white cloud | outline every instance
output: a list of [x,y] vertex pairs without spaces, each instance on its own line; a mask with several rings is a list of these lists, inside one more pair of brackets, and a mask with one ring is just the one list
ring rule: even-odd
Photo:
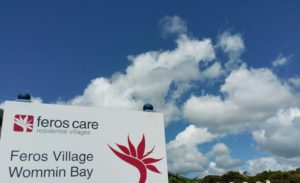
[[208,156],[218,156],[226,154],[229,154],[230,152],[229,148],[223,143],[219,143],[215,145],[214,145],[212,149],[208,154]]
[[169,144],[173,147],[177,147],[181,145],[189,145],[193,146],[195,145],[204,143],[213,140],[216,136],[208,132],[207,129],[203,128],[197,128],[197,127],[193,125],[189,125],[185,130],[181,132],[176,136],[175,140],[170,142]]
[[241,53],[245,48],[243,40],[240,34],[231,34],[231,33],[227,31],[223,33],[222,33],[219,39],[219,44],[223,50],[225,52],[231,54],[235,54],[240,55]]
[[182,34],[177,41],[177,46],[174,50],[160,51],[151,51],[134,56],[130,56],[131,65],[128,66],[125,73],[116,73],[110,78],[99,77],[92,81],[85,90],[83,94],[69,101],[70,104],[75,105],[82,105],[101,106],[115,108],[135,109],[139,110],[145,102],[149,102],[153,104],[156,110],[164,112],[167,120],[168,121],[179,119],[181,113],[176,104],[176,101],[184,92],[189,90],[191,86],[189,83],[201,79],[201,72],[199,68],[199,63],[205,63],[212,62],[215,57],[214,49],[210,39],[206,39],[202,40],[192,39]]
[[280,110],[275,116],[268,119],[264,125],[262,129],[253,132],[253,137],[257,144],[259,149],[270,153],[277,156],[282,157],[289,159],[298,157],[299,160],[300,156],[300,148],[299,150],[300,144],[299,140],[300,138],[300,109],[296,108],[290,108],[286,110]]
[[32,97],[31,100],[32,103],[43,103],[43,99],[40,97]]
[[260,158],[248,161],[247,164],[249,170],[255,173],[266,170],[291,170],[296,168],[300,166],[300,152],[299,147],[300,145],[299,140],[300,136],[299,132],[300,128],[300,108],[289,108],[279,110],[276,115],[266,120],[266,121],[260,129],[253,132],[252,134],[255,141],[259,150],[266,152],[272,155],[270,157]]
[[193,125],[190,125],[183,131],[178,134],[175,139],[171,141],[167,144],[168,163],[169,171],[182,174],[189,173],[195,173],[202,176],[209,174],[221,174],[229,170],[234,170],[238,168],[242,163],[240,160],[232,158],[230,153],[230,149],[226,145],[222,143],[218,143],[213,146],[212,150],[207,153],[208,154],[203,154],[198,146],[204,143],[209,142],[219,137],[217,135],[209,133],[206,128],[199,128]]
[[292,166],[287,163],[278,161],[276,158],[272,157],[263,157],[259,158],[247,161],[246,165],[249,173],[250,171],[252,175],[263,171],[273,170],[274,171],[279,170],[283,171],[295,169],[297,167]]
[[205,170],[205,171],[201,173],[199,177],[203,177],[207,175],[222,175],[226,173],[226,170],[218,167],[216,163],[214,162],[210,162],[208,166],[207,170]]
[[187,32],[187,23],[182,19],[178,16],[166,16],[159,21],[159,25],[161,28],[163,37],[167,37],[167,36],[175,34],[177,35],[186,34]]
[[200,153],[196,147],[184,146],[183,144],[182,146],[175,149],[173,147],[169,147],[167,152],[168,154],[168,167],[169,171],[178,173],[183,175],[187,173],[200,172],[204,171],[207,167],[208,160],[207,159],[201,152]]
[[300,78],[298,75],[297,77],[293,77],[288,80],[289,83],[295,87],[300,87]]
[[239,132],[246,130],[250,130],[257,127],[263,121],[275,114],[278,109],[290,106],[296,104],[298,98],[291,90],[287,84],[281,82],[271,70],[262,68],[263,69],[248,69],[244,66],[236,70],[232,71],[230,75],[226,78],[225,82],[221,87],[221,91],[224,97],[211,95],[199,96],[191,96],[186,102],[183,107],[183,113],[185,117],[198,126],[203,126],[208,127],[210,131],[222,133]]
[[242,161],[241,160],[232,158],[230,155],[220,155],[215,158],[215,162],[218,168],[219,168],[223,169],[227,171],[236,169],[237,168],[242,165]]
[[244,41],[243,40],[241,34],[235,33],[237,34],[233,34],[229,31],[226,31],[220,35],[218,42],[219,47],[223,50],[223,52],[227,54],[229,58],[229,60],[226,64],[226,68],[229,70],[231,70],[237,67],[237,65],[241,62],[240,57],[243,52],[245,49]]
[[217,78],[221,76],[222,72],[222,67],[220,63],[219,62],[215,62],[214,64],[209,67],[205,70],[204,70],[202,74],[203,74],[204,78],[209,79]]
[[[209,157],[213,157],[214,159],[214,164],[213,168],[217,168],[218,171],[223,170],[222,172],[235,169],[241,165],[242,163],[242,161],[237,159],[232,158],[230,154],[230,149],[223,143],[219,143],[215,145],[214,145],[211,151],[207,153],[208,158]],[[214,173],[216,172],[212,172],[210,173]]]
[[275,67],[282,66],[287,64],[291,57],[291,56],[286,57],[281,54],[279,54],[277,58],[273,61],[272,62],[272,66]]
[[193,172],[199,172],[199,173],[203,171],[207,168],[208,164],[208,159],[201,153],[196,146],[206,142],[212,141],[216,136],[210,133],[204,128],[198,128],[193,125],[189,125],[184,131],[179,133],[174,140],[171,141],[167,144],[168,162],[169,171],[183,174]]

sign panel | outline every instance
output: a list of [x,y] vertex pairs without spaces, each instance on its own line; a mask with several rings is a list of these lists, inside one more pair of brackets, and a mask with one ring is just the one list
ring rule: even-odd
[[36,104],[17,102],[6,102],[4,108],[3,126],[0,143],[0,178],[1,182],[12,183],[51,183],[55,182],[66,183],[117,183],[121,182],[130,183],[168,183],[165,145],[165,140],[163,115],[159,113],[136,111],[124,111],[94,108],[56,105],[42,104]]

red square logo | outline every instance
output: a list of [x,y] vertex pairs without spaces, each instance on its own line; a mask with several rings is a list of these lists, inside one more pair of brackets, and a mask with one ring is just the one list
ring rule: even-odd
[[21,115],[17,114],[19,115],[15,115],[14,121],[14,125],[13,130],[16,132],[32,132],[33,128],[34,118],[32,115]]

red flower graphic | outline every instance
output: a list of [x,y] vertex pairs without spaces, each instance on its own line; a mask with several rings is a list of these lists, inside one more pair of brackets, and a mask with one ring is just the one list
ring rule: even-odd
[[128,135],[128,147],[118,144],[116,144],[118,147],[122,152],[119,152],[113,148],[109,145],[108,145],[111,150],[112,150],[114,154],[124,161],[137,168],[140,174],[140,176],[139,183],[145,183],[147,179],[147,170],[149,170],[156,173],[162,173],[153,165],[152,164],[160,161],[163,158],[157,159],[148,157],[154,150],[154,146],[149,152],[145,153],[145,137],[143,134],[143,137],[137,148],[133,145]]

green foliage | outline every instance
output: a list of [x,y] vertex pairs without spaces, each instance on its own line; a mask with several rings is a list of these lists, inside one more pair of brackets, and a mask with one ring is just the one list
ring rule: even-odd
[[230,182],[243,182],[245,179],[245,177],[238,172],[230,171],[228,172],[222,176],[221,177],[221,182],[229,183]]
[[174,174],[169,174],[169,183],[227,183],[231,182],[238,183],[246,182],[251,183],[255,183],[258,181],[265,183],[267,179],[271,181],[271,183],[300,183],[300,168],[297,169],[292,171],[283,172],[281,171],[264,171],[254,176],[243,175],[238,172],[230,171],[225,174],[221,176],[215,175],[208,175],[201,179],[190,179]]
[[255,176],[255,180],[258,181],[262,181],[269,180],[270,176],[271,176],[279,171],[271,172],[273,171],[262,171],[264,172],[259,173]]
[[209,175],[203,178],[201,183],[213,183],[220,182],[221,181],[221,177],[219,176],[213,175]]
[[177,175],[173,174],[169,174],[169,183],[198,183],[198,180],[192,179],[192,180],[181,176],[176,174]]

